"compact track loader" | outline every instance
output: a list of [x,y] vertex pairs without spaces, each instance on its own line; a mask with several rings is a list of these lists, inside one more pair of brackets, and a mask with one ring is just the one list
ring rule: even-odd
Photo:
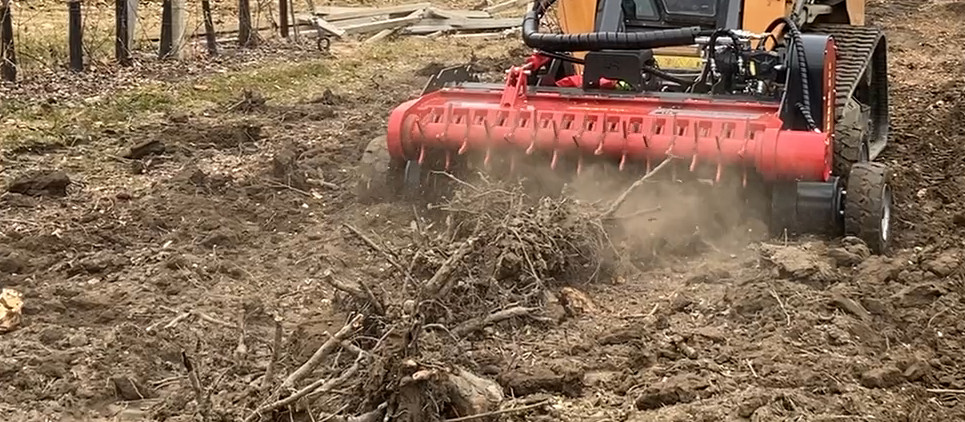
[[888,87],[886,38],[879,29],[865,25],[865,0],[537,0],[522,21],[522,40],[534,52],[519,65],[508,69],[504,84],[480,83],[467,66],[442,70],[429,81],[422,95],[391,110],[386,135],[372,141],[362,157],[359,194],[392,193],[428,186],[434,174],[480,163],[492,171],[512,173],[534,161],[560,172],[580,172],[589,163],[607,162],[619,171],[640,177],[669,157],[673,158],[672,177],[719,184],[736,183],[745,189],[763,192],[772,233],[850,235],[863,239],[876,254],[886,252],[890,242],[889,222],[892,204],[889,169],[873,161],[888,143]]

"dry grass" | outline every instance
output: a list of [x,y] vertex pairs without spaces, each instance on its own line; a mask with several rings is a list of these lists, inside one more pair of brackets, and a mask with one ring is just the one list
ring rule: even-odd
[[0,103],[0,120],[5,121],[5,130],[0,135],[0,151],[18,149],[40,149],[68,145],[109,128],[119,129],[147,123],[169,112],[199,112],[213,108],[225,107],[245,89],[257,90],[277,104],[294,104],[315,98],[330,90],[341,96],[370,95],[383,88],[385,74],[410,75],[431,61],[448,62],[467,60],[474,54],[495,56],[516,44],[511,40],[502,42],[435,40],[403,38],[374,45],[345,44],[336,46],[331,56],[311,55],[294,60],[284,54],[269,56],[241,69],[219,72],[205,72],[200,76],[169,81],[145,78],[115,92],[99,92],[53,105],[38,101],[34,98],[10,98]]

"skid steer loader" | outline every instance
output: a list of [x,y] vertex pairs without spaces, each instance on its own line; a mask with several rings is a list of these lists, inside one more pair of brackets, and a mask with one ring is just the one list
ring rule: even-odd
[[765,192],[768,223],[773,233],[859,236],[876,253],[886,253],[891,240],[889,228],[892,200],[888,167],[874,161],[886,146],[889,131],[886,38],[880,30],[865,24],[865,0],[537,0],[522,21],[522,41],[534,52],[519,65],[508,69],[504,84],[480,83],[469,67],[446,68],[429,80],[422,95],[391,110],[386,135],[372,140],[362,157],[358,192],[364,197],[421,189],[436,175],[474,162],[497,172],[515,173],[524,160],[542,160],[543,165],[560,172],[579,172],[590,162],[606,161],[623,173],[641,176],[669,157],[673,159],[673,177],[699,179],[710,184],[739,183],[742,188]]

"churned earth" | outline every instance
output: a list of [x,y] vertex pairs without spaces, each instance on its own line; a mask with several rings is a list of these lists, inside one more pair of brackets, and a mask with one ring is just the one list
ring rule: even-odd
[[[255,409],[286,397],[275,390],[360,311],[369,320],[295,385],[347,375],[341,384],[265,413],[279,420],[318,420],[385,411],[423,412],[426,418],[454,418],[467,408],[495,410],[498,405],[460,403],[435,377],[455,366],[502,391],[502,420],[645,421],[872,421],[965,420],[965,189],[965,36],[963,3],[935,0],[870,2],[870,19],[888,32],[893,137],[882,159],[894,169],[896,249],[887,256],[871,256],[864,245],[851,239],[766,239],[755,225],[732,226],[698,216],[701,202],[683,195],[656,212],[625,221],[622,238],[606,237],[598,205],[563,201],[522,206],[516,192],[481,184],[463,190],[452,204],[428,211],[403,203],[367,204],[354,195],[355,169],[369,140],[382,133],[388,110],[419,93],[434,69],[471,60],[485,77],[498,80],[507,66],[526,55],[517,40],[395,39],[376,45],[336,44],[330,54],[287,46],[259,53],[226,52],[222,58],[172,67],[164,79],[147,63],[116,78],[107,67],[85,76],[36,77],[0,91],[0,143],[5,191],[0,197],[0,286],[24,293],[23,325],[0,336],[0,421],[245,420]],[[500,323],[471,320],[509,309],[520,313]],[[426,307],[409,299],[429,295]],[[654,207],[638,197],[633,206]]]

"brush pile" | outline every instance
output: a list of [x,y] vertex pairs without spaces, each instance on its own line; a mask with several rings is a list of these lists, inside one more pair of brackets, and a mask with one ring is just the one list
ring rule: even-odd
[[[335,305],[353,316],[347,325],[329,338],[307,362],[294,370],[272,393],[277,402],[261,406],[248,421],[271,416],[288,418],[283,414],[333,408],[332,421],[344,414],[360,415],[340,420],[381,420],[426,421],[496,412],[538,411],[545,403],[508,402],[500,384],[477,375],[480,364],[466,355],[471,341],[530,324],[556,324],[565,314],[558,291],[567,283],[591,281],[608,275],[612,249],[596,209],[565,198],[531,199],[518,187],[484,181],[477,185],[462,183],[448,202],[430,208],[434,223],[414,222],[408,229],[412,242],[404,247],[388,248],[349,224],[345,228],[395,269],[383,279],[350,282],[327,270],[323,279],[336,289]],[[333,396],[324,393],[335,389],[347,394]]]

